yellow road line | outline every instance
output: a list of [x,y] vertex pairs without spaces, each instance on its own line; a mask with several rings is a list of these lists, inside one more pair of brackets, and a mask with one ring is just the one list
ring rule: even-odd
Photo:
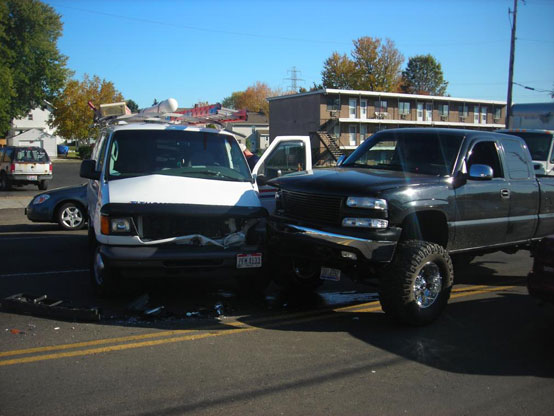
[[[51,351],[60,351],[104,344],[143,340],[154,338],[163,338],[142,342],[128,343],[96,348],[78,350],[18,358],[0,361],[0,366],[4,366],[70,357],[98,354],[107,352],[118,351],[185,341],[190,341],[219,336],[259,330],[264,328],[251,326],[253,324],[270,323],[269,327],[276,327],[313,321],[333,317],[337,317],[336,312],[369,312],[382,311],[378,300],[366,303],[346,306],[332,309],[301,312],[293,314],[259,318],[243,322],[234,321],[224,322],[225,326],[235,327],[237,329],[226,329],[215,326],[204,327],[192,330],[176,330],[97,340],[54,346],[40,347],[0,352],[0,357],[12,356]],[[450,299],[510,289],[516,286],[507,286],[491,287],[480,285],[454,289]],[[203,334],[191,334],[199,331],[213,331]],[[213,332],[216,328],[218,332]]]

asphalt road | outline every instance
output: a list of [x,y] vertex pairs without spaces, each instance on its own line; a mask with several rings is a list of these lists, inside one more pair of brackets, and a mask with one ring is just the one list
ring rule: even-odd
[[[128,294],[116,299],[97,299],[89,286],[86,253],[86,232],[62,232],[53,224],[32,224],[25,219],[22,209],[0,209],[0,299],[20,292],[63,300],[63,305],[81,308],[99,307],[102,319],[98,322],[78,322],[0,311],[0,415],[178,415],[182,414],[245,415],[489,414],[550,415],[554,406],[554,307],[539,304],[526,294],[525,278],[532,264],[527,251],[511,255],[500,253],[479,257],[467,268],[456,272],[456,287],[446,312],[435,324],[422,328],[406,328],[388,320],[381,311],[372,290],[349,282],[325,283],[316,294],[299,296],[283,293],[272,285],[264,295],[252,297],[224,276],[214,281],[140,282],[127,285]],[[130,302],[147,293],[147,309],[164,306],[159,315],[151,316],[129,309]]]

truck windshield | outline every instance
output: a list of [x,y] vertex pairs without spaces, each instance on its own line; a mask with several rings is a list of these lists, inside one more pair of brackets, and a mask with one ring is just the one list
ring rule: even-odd
[[231,181],[251,181],[251,175],[244,156],[235,140],[230,136],[216,133],[180,130],[123,130],[114,133],[106,156],[106,167],[108,180],[113,180],[154,174]]
[[515,135],[523,139],[526,143],[532,157],[532,160],[537,161],[547,161],[553,139],[553,134],[544,132],[503,132],[507,134]]
[[451,175],[464,135],[459,134],[419,133],[401,133],[379,134],[362,144],[341,166],[347,166],[408,172],[440,176]]

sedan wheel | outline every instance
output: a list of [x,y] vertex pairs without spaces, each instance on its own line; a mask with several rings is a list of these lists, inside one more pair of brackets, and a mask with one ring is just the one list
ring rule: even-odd
[[77,230],[82,229],[85,223],[83,211],[81,207],[73,203],[67,203],[62,205],[58,211],[58,222],[61,227],[66,230]]

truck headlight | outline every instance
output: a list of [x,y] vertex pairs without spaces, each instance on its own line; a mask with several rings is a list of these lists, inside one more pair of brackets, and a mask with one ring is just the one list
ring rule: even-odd
[[355,218],[347,217],[342,220],[342,227],[366,228],[373,228],[382,229],[388,227],[388,221],[383,219],[361,218]]
[[383,199],[374,198],[368,197],[348,197],[346,203],[347,207],[358,208],[367,208],[381,210],[387,210],[387,201]]

